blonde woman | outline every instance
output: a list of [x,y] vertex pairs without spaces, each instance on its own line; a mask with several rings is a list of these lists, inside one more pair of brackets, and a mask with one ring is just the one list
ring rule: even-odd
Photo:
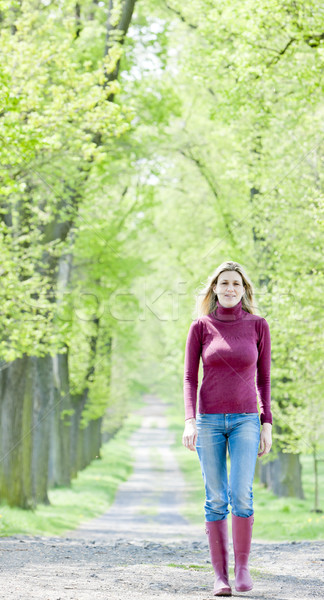
[[[253,586],[248,566],[254,516],[252,487],[257,456],[262,456],[271,450],[272,417],[270,403],[270,378],[271,344],[269,326],[266,320],[254,313],[253,288],[250,280],[240,263],[229,261],[221,264],[209,279],[208,284],[198,298],[198,318],[191,324],[186,342],[184,376],[185,424],[182,443],[191,451],[197,450],[205,486],[205,517],[211,560],[215,573],[214,596],[231,596],[232,592],[228,576],[228,536],[227,525],[228,505],[231,504],[233,545],[235,561],[235,587],[237,591],[250,591]],[[200,357],[203,363],[203,378],[199,392],[199,408],[196,416],[198,377]],[[230,474],[228,479],[226,461],[227,449],[230,457]],[[260,417],[258,412],[256,386],[258,390]]]

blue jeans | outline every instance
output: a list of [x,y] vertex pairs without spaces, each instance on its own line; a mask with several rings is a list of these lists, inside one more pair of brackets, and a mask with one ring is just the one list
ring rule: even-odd
[[[229,512],[227,504],[231,504],[233,515],[240,517],[250,517],[253,513],[253,496],[252,487],[260,437],[260,422],[258,413],[248,413],[214,414],[199,414],[196,421],[198,432],[197,442],[196,446],[205,486],[206,498],[204,507],[206,521],[224,520]],[[227,446],[231,464],[229,482],[227,475],[226,453]]]

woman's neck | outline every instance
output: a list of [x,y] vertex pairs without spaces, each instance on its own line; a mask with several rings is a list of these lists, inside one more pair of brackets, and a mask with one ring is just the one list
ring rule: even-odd
[[217,301],[216,309],[213,312],[216,319],[223,321],[235,321],[240,320],[243,316],[244,311],[242,307],[242,298],[235,306],[229,307],[225,307],[220,304],[218,300]]

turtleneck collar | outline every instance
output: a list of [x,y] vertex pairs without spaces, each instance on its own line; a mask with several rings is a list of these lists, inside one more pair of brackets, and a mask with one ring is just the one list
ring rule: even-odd
[[216,309],[211,313],[213,317],[218,320],[225,321],[237,321],[241,319],[244,315],[245,311],[242,307],[242,298],[235,306],[231,307],[224,307],[217,301]]

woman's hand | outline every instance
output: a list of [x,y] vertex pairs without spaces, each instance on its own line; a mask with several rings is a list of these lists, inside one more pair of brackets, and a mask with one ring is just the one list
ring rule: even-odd
[[262,425],[262,429],[260,435],[260,452],[258,453],[258,457],[260,457],[264,455],[265,454],[269,453],[272,445],[272,425],[269,423],[265,423]]
[[182,442],[184,446],[192,451],[196,450],[197,433],[196,418],[192,418],[185,421],[185,427],[184,432],[182,438]]

